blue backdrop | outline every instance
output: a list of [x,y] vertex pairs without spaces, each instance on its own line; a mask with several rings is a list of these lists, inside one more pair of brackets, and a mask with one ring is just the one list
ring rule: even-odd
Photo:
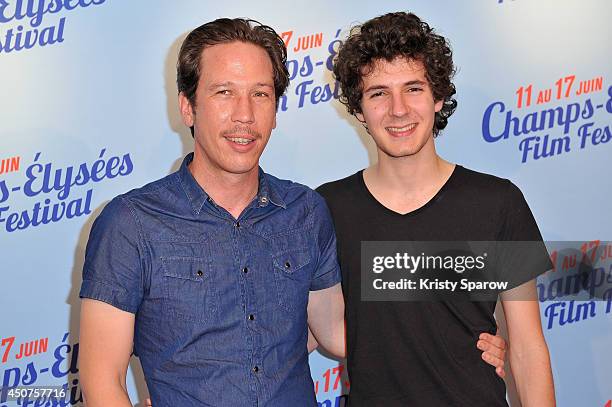
[[[176,54],[185,34],[203,22],[222,16],[255,18],[275,28],[288,43],[291,85],[279,108],[278,123],[261,163],[268,172],[313,186],[351,174],[375,161],[374,145],[359,123],[337,101],[338,90],[330,73],[330,61],[351,26],[389,11],[412,10],[451,40],[458,69],[456,80],[459,106],[436,145],[444,159],[510,179],[522,188],[546,240],[590,242],[612,240],[610,163],[612,100],[610,50],[612,7],[608,0],[572,1],[539,0],[399,1],[356,2],[347,0],[295,2],[232,2],[116,0],[4,0],[0,6],[0,385],[66,386],[66,405],[82,405],[77,371],[79,303],[78,297],[85,244],[92,222],[110,198],[174,171],[194,142],[178,115],[175,79]],[[560,298],[542,298],[543,329],[549,344],[559,406],[611,407],[612,389],[610,378],[612,332],[610,295],[583,316],[560,315]],[[340,396],[347,387],[343,364],[314,353],[310,360],[320,406],[341,406]],[[128,384],[133,403],[142,402],[147,393],[137,359],[132,361]],[[33,404],[7,400],[4,394],[0,397],[0,407]],[[509,398],[517,405],[510,380]],[[568,269],[559,267],[555,272],[559,275]]]

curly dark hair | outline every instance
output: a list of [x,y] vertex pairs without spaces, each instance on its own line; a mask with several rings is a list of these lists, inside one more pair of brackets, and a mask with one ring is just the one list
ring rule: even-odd
[[[287,56],[286,46],[278,34],[270,27],[250,19],[236,18],[232,19],[226,18],[220,18],[197,27],[189,33],[183,42],[179,52],[177,64],[177,82],[178,92],[183,93],[190,102],[192,107],[196,107],[196,93],[201,71],[200,61],[203,50],[210,46],[238,41],[253,44],[259,46],[265,50],[269,56],[273,67],[273,76],[276,104],[277,110],[281,96],[285,93],[289,83],[289,74],[286,66]],[[193,137],[193,126],[191,132]]]
[[396,12],[376,17],[359,26],[354,27],[335,58],[333,72],[340,85],[341,91],[340,100],[346,107],[350,114],[362,113],[361,108],[363,85],[362,77],[370,73],[375,61],[382,59],[390,62],[399,57],[416,60],[423,63],[428,81],[435,101],[443,101],[443,107],[435,115],[433,131],[435,137],[446,127],[448,119],[456,109],[458,103],[452,97],[456,92],[455,86],[451,81],[456,71],[452,59],[452,52],[450,46],[444,37],[435,33],[428,24],[412,13]]

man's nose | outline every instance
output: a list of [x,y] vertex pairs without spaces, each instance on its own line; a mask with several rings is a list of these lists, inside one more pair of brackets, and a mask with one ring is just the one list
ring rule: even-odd
[[397,92],[392,95],[391,102],[391,115],[398,117],[404,116],[409,112],[410,108],[404,96],[401,92]]
[[255,119],[253,109],[253,101],[249,95],[242,95],[237,98],[232,114],[232,121],[243,123],[253,123]]

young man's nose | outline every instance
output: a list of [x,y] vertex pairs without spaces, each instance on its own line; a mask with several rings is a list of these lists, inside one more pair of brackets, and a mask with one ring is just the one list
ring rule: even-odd
[[410,108],[402,93],[393,93],[391,100],[391,107],[390,111],[391,115],[399,117],[406,115],[409,112]]

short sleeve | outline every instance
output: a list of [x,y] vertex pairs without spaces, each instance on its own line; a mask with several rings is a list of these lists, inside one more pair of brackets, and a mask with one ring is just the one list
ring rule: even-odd
[[86,249],[80,297],[102,301],[127,312],[136,313],[143,296],[143,250],[139,231],[134,215],[123,198],[117,197],[110,202],[95,221],[92,227]]
[[503,250],[503,262],[500,271],[508,280],[512,282],[511,286],[517,286],[532,279],[549,270],[553,267],[549,255],[534,217],[520,189],[508,180],[508,186],[504,198],[502,214],[503,218],[502,226],[499,237],[499,243]]
[[336,238],[332,220],[329,210],[323,198],[316,192],[312,191],[313,201],[313,208],[312,215],[314,224],[313,231],[316,242],[317,260],[315,267],[315,271],[311,281],[310,290],[315,291],[331,287],[341,282],[340,270],[337,259]]

